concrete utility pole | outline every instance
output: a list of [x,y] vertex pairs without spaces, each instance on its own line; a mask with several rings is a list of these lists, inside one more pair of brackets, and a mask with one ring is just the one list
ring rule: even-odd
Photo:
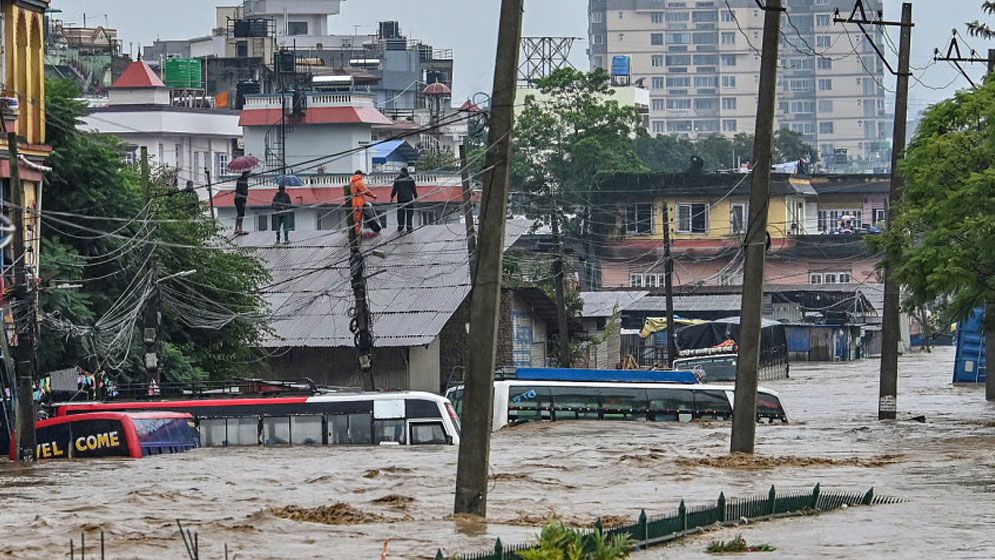
[[[900,298],[901,286],[890,266],[885,266],[885,277],[884,312],[882,328],[882,346],[880,366],[880,378],[878,416],[879,420],[896,419],[897,410],[898,348],[900,333]],[[906,146],[906,139],[912,26],[912,3],[903,3],[899,49],[899,63],[897,79],[895,113],[893,134],[892,165],[887,224],[890,229],[894,222],[895,210],[901,202],[904,185],[904,180],[899,170],[899,165],[903,159]],[[898,255],[889,255],[888,260],[894,259]]]
[[777,77],[777,68],[782,0],[766,0],[758,105],[755,133],[755,157],[749,205],[749,221],[744,242],[744,249],[746,254],[739,335],[739,349],[736,374],[732,432],[730,449],[732,453],[753,453],[755,444],[756,414],[756,399],[761,339],[761,324],[770,187]]
[[560,229],[559,208],[555,206],[550,213],[551,227],[554,242],[557,251],[554,266],[555,293],[556,299],[559,336],[559,344],[558,353],[560,368],[571,368],[571,357],[569,341],[569,325],[566,304],[565,265],[564,248]]
[[664,198],[663,209],[663,234],[665,269],[665,290],[668,349],[667,354],[668,367],[672,367],[674,361],[677,357],[676,334],[676,325],[674,321],[673,302],[673,264],[670,231],[670,217],[669,204]]
[[213,188],[211,176],[210,168],[205,166],[204,171],[207,182],[206,187],[208,193],[209,201],[210,216],[212,220],[216,219],[215,212],[215,208],[213,196]]
[[[143,314],[143,340],[145,347],[144,365],[146,372],[146,382],[150,390],[148,394],[152,395],[151,387],[154,385],[158,387],[161,383],[160,374],[159,327],[159,299],[157,269],[153,260],[152,265],[153,283],[152,288],[153,292],[145,303]],[[146,203],[150,205],[152,198],[152,193],[148,151],[148,147],[142,146],[140,150],[140,165],[142,185]],[[151,208],[147,211],[151,214]]]
[[511,137],[514,121],[514,107],[524,5],[524,0],[502,0],[496,62],[490,111],[490,124],[481,209],[480,231],[476,274],[473,281],[473,295],[470,307],[470,329],[467,370],[465,377],[461,443],[459,450],[454,512],[486,516],[493,392],[493,380],[496,358],[497,329],[500,312],[503,253],[511,151]]
[[371,355],[373,348],[372,320],[367,297],[367,288],[365,270],[365,262],[360,243],[361,237],[356,227],[355,210],[352,204],[353,196],[351,184],[347,184],[344,189],[350,250],[350,267],[351,281],[354,297],[354,306],[350,311],[351,320],[350,329],[354,336],[354,341],[357,352],[358,365],[364,385],[364,391],[376,391],[376,386],[373,374]]
[[473,212],[472,191],[472,187],[467,152],[465,144],[461,144],[458,149],[461,169],[462,189],[463,211],[470,271],[471,285],[476,273],[477,262],[476,261],[476,235]]
[[[29,251],[25,237],[28,210],[26,206],[24,192],[19,173],[18,139],[16,132],[7,132],[12,204],[11,220],[15,229],[12,245],[14,256],[14,300],[19,304],[14,306],[15,328],[17,335],[17,345],[15,349],[17,394],[16,426],[17,438],[17,459],[22,462],[33,462],[36,458],[35,407],[33,392],[33,384],[35,376],[36,314],[35,292],[32,286],[34,279],[26,262]],[[23,310],[17,313],[18,306]]]

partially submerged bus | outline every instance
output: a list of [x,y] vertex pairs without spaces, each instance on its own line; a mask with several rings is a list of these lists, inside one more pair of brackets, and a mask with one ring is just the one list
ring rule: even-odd
[[[179,453],[199,447],[199,437],[190,414],[174,412],[94,412],[47,419],[36,422],[36,459],[41,460],[122,457],[140,458],[152,455]],[[10,440],[10,459],[17,460],[16,432]]]
[[227,398],[158,401],[65,403],[53,405],[58,417],[100,411],[168,410],[190,413],[196,421],[202,445],[206,447],[264,445],[459,445],[459,420],[451,404],[442,396],[421,392],[390,392],[380,393],[344,392],[305,397]]
[[716,354],[681,358],[674,361],[673,366],[674,370],[685,370],[693,372],[701,383],[731,383],[735,381],[738,355],[734,353],[720,353]]
[[[685,422],[693,420],[731,420],[733,403],[733,387],[729,385],[698,384],[522,380],[498,380],[494,385],[493,430],[532,421],[597,420],[617,420],[662,422],[666,421]],[[788,421],[777,393],[760,387],[757,397],[757,422]],[[463,410],[463,386],[457,386],[447,393],[458,414]]]

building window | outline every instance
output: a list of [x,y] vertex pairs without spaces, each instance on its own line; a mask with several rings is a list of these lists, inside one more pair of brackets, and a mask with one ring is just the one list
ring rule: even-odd
[[732,234],[742,234],[746,232],[747,209],[747,204],[731,204],[731,213],[730,226]]
[[692,39],[692,34],[685,32],[679,32],[677,33],[666,33],[666,44],[671,45],[682,45],[690,44]]
[[652,67],[660,67],[664,66],[664,62],[665,58],[663,55],[651,55],[651,63]]
[[816,17],[816,26],[821,27],[826,27],[830,26],[831,22],[831,16],[828,14],[817,14]]
[[819,122],[819,134],[833,134],[834,130],[834,124],[831,120],[827,122]]
[[716,105],[716,100],[713,98],[695,98],[693,101],[693,106],[695,110],[700,111],[710,111],[715,109]]
[[714,88],[718,87],[718,82],[719,80],[718,76],[694,76],[694,83],[695,87],[702,88]]
[[630,287],[647,288],[655,288],[664,286],[665,282],[664,275],[655,273],[630,273]]
[[666,100],[666,108],[673,110],[690,110],[692,107],[692,100],[689,98],[671,98]]
[[590,17],[591,15],[591,23],[599,24],[604,22],[604,12],[591,12]]
[[652,110],[657,111],[661,111],[665,109],[665,101],[662,99],[652,99],[651,104]]
[[651,82],[651,89],[662,89],[665,87],[664,84],[665,82],[663,77],[658,76],[656,77],[652,77]]
[[736,132],[738,129],[737,121],[734,119],[727,119],[722,121],[722,128],[724,132]]
[[694,64],[699,65],[713,66],[718,65],[720,59],[718,55],[697,55],[697,54],[693,56]]
[[725,66],[736,66],[737,62],[737,55],[722,55],[722,64]]
[[810,284],[816,285],[825,284],[848,284],[852,283],[852,276],[851,272],[845,271],[832,271],[826,272],[810,273]]
[[736,88],[736,76],[722,76],[722,88]]
[[268,218],[269,218],[268,214],[261,214],[257,216],[257,224],[256,231],[260,231],[260,232],[268,230]]
[[854,209],[840,209],[838,210],[819,210],[817,216],[818,231],[825,233],[847,233],[862,229],[863,225],[862,216],[862,210]]
[[731,98],[722,98],[722,108],[728,110],[733,110],[737,108],[737,99],[733,97]]
[[661,134],[665,132],[665,125],[664,121],[656,120],[652,122],[652,128],[654,133]]
[[885,209],[881,208],[874,208],[873,211],[873,224],[875,225],[880,224],[884,224],[886,221],[886,213]]
[[692,55],[666,55],[665,59],[668,66],[686,66],[692,63]]
[[818,58],[818,70],[832,70],[832,59],[826,58]]
[[721,19],[724,22],[735,22],[736,20],[735,13],[728,9],[722,11],[721,14],[722,14]]
[[651,203],[637,203],[625,205],[625,233],[633,235],[648,235],[654,233],[653,221],[654,213],[654,205]]
[[295,36],[308,35],[308,22],[288,22],[288,27],[287,31],[289,36]]
[[595,44],[599,45],[604,44],[604,35],[602,34],[593,34],[592,39],[593,44]]
[[650,33],[650,39],[651,45],[659,46],[664,44],[664,33]]
[[735,44],[736,34],[735,32],[722,32],[720,35],[721,40],[721,44],[726,45],[731,45]]
[[666,77],[666,88],[687,88],[691,86],[691,76],[677,76],[675,77]]
[[831,47],[831,37],[828,35],[817,35],[816,38],[816,46],[819,48],[827,48]]
[[823,78],[818,80],[818,87],[819,91],[832,91],[832,79]]
[[661,12],[652,12],[651,15],[651,22],[656,24],[663,23],[664,19],[664,14]]
[[707,220],[708,206],[705,204],[678,204],[678,218],[677,231],[680,233],[707,233]]
[[676,12],[672,11],[666,13],[665,18],[666,22],[671,23],[675,23],[690,22],[690,12]]

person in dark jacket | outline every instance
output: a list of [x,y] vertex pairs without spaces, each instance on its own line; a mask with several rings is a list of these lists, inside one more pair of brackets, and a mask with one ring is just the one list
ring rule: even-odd
[[243,219],[244,219],[249,187],[249,180],[250,172],[245,170],[236,181],[234,199],[236,211],[235,235],[243,235],[247,233],[243,229]]
[[417,188],[414,180],[409,174],[407,168],[402,168],[398,177],[394,182],[391,197],[391,201],[396,197],[400,205],[397,211],[397,221],[398,219],[397,231],[400,232],[406,228],[408,232],[413,231],[413,207],[414,203],[417,198]]
[[280,185],[272,200],[271,205],[273,212],[272,222],[273,224],[273,229],[276,233],[276,242],[279,244],[281,228],[283,231],[283,237],[285,245],[289,243],[289,227],[290,213],[289,211],[292,206],[292,201],[289,194],[286,191],[285,185]]

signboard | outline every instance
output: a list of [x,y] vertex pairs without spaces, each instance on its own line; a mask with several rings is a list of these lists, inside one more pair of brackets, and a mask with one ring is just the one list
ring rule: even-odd
[[611,82],[612,86],[621,87],[628,86],[630,83],[631,63],[629,55],[617,55],[612,57],[611,72]]

